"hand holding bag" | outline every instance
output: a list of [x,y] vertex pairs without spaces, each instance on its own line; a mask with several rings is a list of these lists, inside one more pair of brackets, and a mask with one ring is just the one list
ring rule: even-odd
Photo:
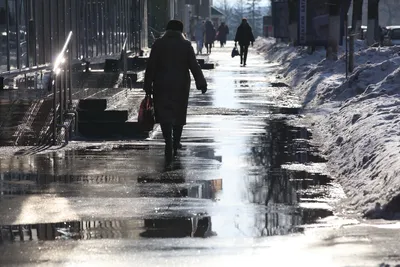
[[235,45],[232,51],[231,56],[233,58],[236,56],[240,55],[239,51],[238,50],[236,45]]
[[140,105],[140,107],[138,115],[138,122],[142,130],[149,131],[153,129],[155,123],[154,114],[153,100],[150,95],[146,95],[144,99],[142,101]]

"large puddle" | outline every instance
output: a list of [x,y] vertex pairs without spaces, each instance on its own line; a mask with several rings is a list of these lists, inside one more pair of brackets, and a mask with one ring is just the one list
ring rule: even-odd
[[332,204],[344,195],[342,190],[325,172],[325,160],[319,156],[318,149],[310,145],[311,133],[307,128],[294,126],[299,113],[297,99],[285,85],[267,84],[273,68],[252,54],[249,60],[259,60],[257,65],[241,68],[221,53],[220,63],[226,67],[206,73],[210,86],[210,92],[205,96],[193,91],[189,104],[188,119],[183,138],[183,149],[172,165],[165,165],[161,133],[157,129],[147,141],[106,142],[87,145],[85,149],[62,150],[33,155],[20,155],[0,160],[0,238],[1,242],[37,240],[139,239],[147,238],[208,237],[214,238],[259,237],[300,233],[310,224],[321,227],[320,219],[332,215]]
[[[0,161],[0,205],[7,208],[7,202],[20,197],[34,195],[49,195],[66,198],[73,197],[94,197],[98,199],[99,210],[104,198],[116,197],[133,198],[157,198],[165,201],[165,205],[149,209],[149,213],[136,216],[129,214],[117,220],[97,218],[50,223],[1,225],[0,240],[6,241],[113,238],[202,237],[242,235],[258,237],[303,232],[304,225],[316,223],[320,219],[333,214],[329,204],[340,197],[340,191],[331,178],[323,174],[324,160],[318,156],[318,150],[309,144],[310,132],[305,128],[289,126],[283,118],[267,119],[265,125],[266,132],[250,135],[248,146],[244,150],[227,151],[217,145],[197,143],[187,144],[180,158],[171,166],[162,165],[162,146],[137,144],[112,146],[106,149],[102,146],[91,146],[84,150],[74,151],[63,151],[47,154],[14,157]],[[174,198],[194,201],[183,204],[178,201],[174,210],[168,200]],[[198,205],[195,198],[205,203]],[[238,160],[232,162],[232,155]],[[2,221],[8,221],[3,215]]]

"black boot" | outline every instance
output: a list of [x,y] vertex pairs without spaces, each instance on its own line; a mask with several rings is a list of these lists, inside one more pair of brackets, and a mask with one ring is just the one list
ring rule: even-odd
[[173,157],[173,149],[172,130],[172,124],[161,124],[162,133],[165,141],[165,158],[167,161],[171,161]]
[[174,126],[173,127],[173,144],[174,156],[177,156],[177,151],[182,148],[181,139],[183,128],[183,126],[181,125],[176,125]]

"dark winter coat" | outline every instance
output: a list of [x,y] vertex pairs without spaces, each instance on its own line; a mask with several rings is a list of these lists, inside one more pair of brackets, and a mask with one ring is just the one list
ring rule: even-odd
[[215,29],[211,21],[206,21],[205,26],[205,42],[206,44],[210,44],[214,42],[215,41],[215,37],[216,33]]
[[227,25],[220,25],[220,27],[218,29],[218,37],[219,41],[225,43],[227,39],[227,35],[229,34],[229,29]]
[[252,30],[251,26],[247,23],[240,23],[242,24],[238,27],[235,38],[235,42],[238,42],[239,44],[240,45],[249,46],[251,42],[254,42],[255,40]]
[[144,89],[147,93],[152,93],[154,98],[155,118],[157,123],[171,123],[177,125],[185,125],[187,112],[188,102],[191,80],[189,70],[191,71],[196,81],[196,86],[199,90],[207,88],[207,84],[196,58],[191,42],[185,39],[180,31],[167,31],[161,38],[156,40],[152,47],[145,74]]

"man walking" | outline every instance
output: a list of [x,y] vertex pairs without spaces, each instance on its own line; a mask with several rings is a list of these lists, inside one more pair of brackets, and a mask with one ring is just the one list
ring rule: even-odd
[[239,43],[240,49],[240,63],[241,65],[246,66],[246,65],[248,50],[249,45],[254,43],[255,39],[252,30],[251,26],[248,24],[247,19],[243,18],[241,23],[237,30],[235,38],[235,47],[237,42]]
[[160,38],[156,40],[152,48],[145,73],[144,88],[147,95],[153,94],[156,123],[160,123],[163,136],[165,140],[165,157],[168,163],[182,146],[180,142],[183,128],[186,123],[187,112],[189,93],[191,81],[189,71],[193,74],[196,84],[197,89],[202,91],[203,95],[207,90],[207,84],[196,58],[191,42],[185,39],[183,35],[183,23],[176,20],[171,20],[167,25],[165,34]]
[[212,45],[215,39],[216,32],[214,27],[211,21],[207,19],[206,23],[205,24],[205,42],[208,55],[209,54],[211,54],[211,51]]
[[201,18],[199,18],[195,27],[195,37],[197,49],[197,55],[202,54],[202,51],[204,43],[204,39],[205,31],[204,22],[199,19]]
[[226,44],[227,38],[228,33],[229,35],[229,29],[227,25],[223,22],[222,22],[218,29],[218,38],[220,42],[221,47],[222,47]]

